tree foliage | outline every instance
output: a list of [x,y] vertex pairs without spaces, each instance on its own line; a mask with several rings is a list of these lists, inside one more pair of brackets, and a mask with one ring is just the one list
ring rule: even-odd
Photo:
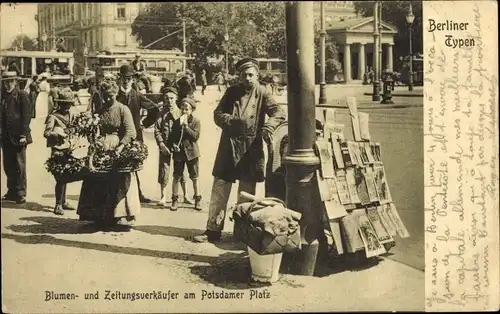
[[37,48],[37,43],[32,39],[26,35],[19,35],[14,38],[14,39],[11,44],[9,50],[19,50],[36,51],[38,47]]
[[[209,2],[193,2],[187,3],[177,2],[151,3],[146,10],[137,17],[132,26],[132,32],[144,47],[162,37],[182,29],[182,20],[186,26],[186,46],[188,54],[195,54],[197,65],[206,63],[207,57],[225,56],[227,51],[229,55],[229,63],[233,65],[233,60],[244,56],[278,58],[286,59],[285,6],[284,2],[251,2],[231,3]],[[183,44],[182,31],[150,46],[154,49],[170,49],[177,48],[182,50]],[[337,64],[330,69],[338,72],[337,51],[337,45],[327,36],[326,60],[331,60],[330,65]],[[315,25],[315,62],[319,65],[319,28]]]
[[[132,33],[140,42],[143,47],[169,34],[173,34],[151,46],[152,49],[183,49],[183,32],[173,33],[182,29],[182,20],[186,26],[186,49],[189,54],[194,54],[196,59],[195,64],[199,67],[208,68],[207,57],[225,56],[227,51],[229,59],[230,72],[232,72],[233,61],[244,56],[276,58],[286,59],[285,2],[268,1],[262,2],[223,3],[219,2],[193,2],[187,3],[177,2],[152,3],[137,17],[132,25]],[[337,44],[326,34],[326,54],[327,74],[332,77],[342,70],[338,58]],[[316,67],[319,68],[319,28],[316,24],[314,29],[315,61]]]
[[[146,11],[139,15],[132,25],[132,34],[136,36],[144,47],[163,36],[178,30],[182,27],[181,20],[186,23],[187,51],[201,57],[223,55],[228,51],[231,56],[241,56],[246,55],[255,57],[266,56],[272,53],[275,57],[283,53],[284,33],[284,15],[283,4],[271,2],[265,3],[219,3],[215,2],[195,3],[180,3],[169,2],[165,3],[152,3]],[[153,48],[170,49],[174,48],[182,49],[182,33],[180,32],[175,35],[155,44]],[[225,41],[226,29],[229,40]]]
[[[398,28],[398,33],[395,37],[395,55],[396,57],[409,55],[409,25],[406,20],[406,16],[408,15],[410,4],[412,5],[412,10],[415,17],[412,27],[412,37],[413,53],[423,52],[423,34],[422,1],[382,1],[382,18],[385,22],[389,22]],[[357,12],[364,16],[373,16],[374,1],[355,1],[354,4]]]

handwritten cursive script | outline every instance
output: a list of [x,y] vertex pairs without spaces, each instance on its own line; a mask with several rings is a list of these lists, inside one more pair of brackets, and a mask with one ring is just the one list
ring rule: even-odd
[[[488,30],[492,21],[496,21],[482,2],[461,2],[459,9],[456,2],[441,2],[428,5],[424,2],[426,15],[425,19],[429,21],[444,20],[441,24],[433,23],[436,31],[424,33],[425,51],[425,103],[424,128],[425,174],[426,266],[426,304],[427,310],[479,310],[494,309],[498,304],[498,138],[497,129],[498,87],[496,51],[495,45],[486,46],[490,39]],[[472,40],[474,45],[450,50],[443,42],[447,40],[439,29],[453,26],[454,36]]]

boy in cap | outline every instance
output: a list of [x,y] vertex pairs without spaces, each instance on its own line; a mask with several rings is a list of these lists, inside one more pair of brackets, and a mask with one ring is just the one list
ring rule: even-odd
[[[75,101],[74,94],[69,88],[66,88],[60,91],[55,100],[55,106],[54,110],[47,118],[45,126],[44,136],[47,140],[47,147],[51,147],[51,155],[60,155],[68,152],[70,145],[66,131],[68,126],[74,118],[74,114],[70,112],[70,108],[74,105]],[[67,184],[62,182],[58,182],[56,177],[55,195],[56,201],[54,209],[54,214],[59,215],[64,215],[64,210],[76,210],[66,202],[66,188]]]
[[[158,120],[155,122],[154,131],[154,136],[159,149],[159,159],[158,182],[160,184],[161,192],[161,199],[158,205],[163,207],[166,206],[167,196],[166,188],[168,184],[171,159],[172,153],[168,147],[168,139],[171,133],[172,127],[175,121],[179,119],[181,115],[181,111],[177,105],[177,100],[178,96],[177,91],[174,87],[164,87],[162,90],[163,99],[162,108],[160,112]],[[186,185],[184,174],[180,179],[181,186],[183,191],[184,203],[193,204],[187,195]]]
[[199,173],[199,162],[200,152],[197,142],[200,135],[200,121],[191,114],[196,108],[196,103],[194,99],[187,97],[180,100],[182,116],[173,123],[171,134],[168,139],[168,149],[173,152],[174,168],[172,191],[172,202],[171,211],[177,210],[178,202],[178,187],[184,171],[185,166],[187,165],[188,172],[193,184],[195,207],[196,210],[201,210],[200,204],[201,196],[199,193],[198,179]]

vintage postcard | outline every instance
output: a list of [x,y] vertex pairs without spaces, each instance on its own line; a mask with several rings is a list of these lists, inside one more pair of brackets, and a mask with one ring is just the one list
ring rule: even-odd
[[335,176],[334,164],[333,157],[333,153],[331,145],[327,138],[324,140],[316,141],[316,148],[319,154],[320,159],[321,163],[321,173],[323,178],[334,178]]
[[363,173],[366,183],[370,202],[376,202],[379,200],[378,198],[375,181],[374,182],[373,169],[371,166],[369,166],[363,169]]
[[354,204],[361,204],[361,201],[357,188],[355,170],[357,168],[346,168],[346,179],[349,193],[351,202]]
[[360,135],[362,140],[368,141],[370,140],[369,125],[369,114],[363,112],[359,112],[358,115],[360,127]]
[[379,200],[381,204],[385,204],[391,202],[392,198],[391,199],[391,195],[387,181],[384,166],[382,165],[374,165],[373,170],[374,168],[374,179]]
[[344,170],[337,170],[336,175],[336,184],[340,200],[341,200],[342,204],[346,205],[349,204],[354,203],[351,199],[349,191],[349,189],[346,176],[346,171]]
[[364,151],[366,154],[368,159],[368,163],[370,164],[374,164],[376,160],[372,152],[372,148],[371,147],[370,142],[365,142],[364,145]]
[[358,221],[359,227],[359,232],[364,244],[366,255],[367,258],[376,256],[385,253],[386,251],[384,247],[381,243],[373,227],[373,226],[368,218],[366,214],[360,216]]
[[382,223],[380,218],[375,207],[368,207],[366,210],[367,216],[371,223],[378,237],[379,242],[382,244],[393,242],[394,242],[394,240]]
[[461,311],[498,311],[500,306],[499,253],[498,3],[494,1],[402,1],[140,2],[0,3],[0,152],[2,306],[4,313],[223,313]]
[[340,145],[340,140],[338,136],[331,134],[330,139],[330,140],[332,147],[334,157],[335,167],[337,169],[344,169],[344,165],[341,148]]

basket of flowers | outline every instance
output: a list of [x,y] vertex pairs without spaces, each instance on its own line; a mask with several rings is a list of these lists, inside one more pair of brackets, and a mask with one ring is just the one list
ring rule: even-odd
[[115,150],[105,150],[100,146],[97,145],[92,148],[92,153],[89,154],[89,162],[92,173],[96,175],[117,172],[135,172],[141,170],[144,162],[148,156],[148,150],[146,144],[135,140],[125,146],[120,154],[116,154]]
[[58,182],[67,183],[81,181],[89,174],[88,161],[88,157],[77,157],[75,154],[75,150],[86,146],[82,143],[82,139],[86,139],[90,140],[98,131],[99,116],[84,112],[73,117],[66,130],[61,131],[68,135],[68,145],[61,150],[53,153],[47,160],[45,163],[46,170],[51,173]]
[[88,173],[87,161],[88,159],[87,157],[79,158],[75,157],[72,151],[68,150],[54,153],[45,163],[46,169],[55,177],[56,181],[63,183],[67,183],[79,181],[83,180]]

